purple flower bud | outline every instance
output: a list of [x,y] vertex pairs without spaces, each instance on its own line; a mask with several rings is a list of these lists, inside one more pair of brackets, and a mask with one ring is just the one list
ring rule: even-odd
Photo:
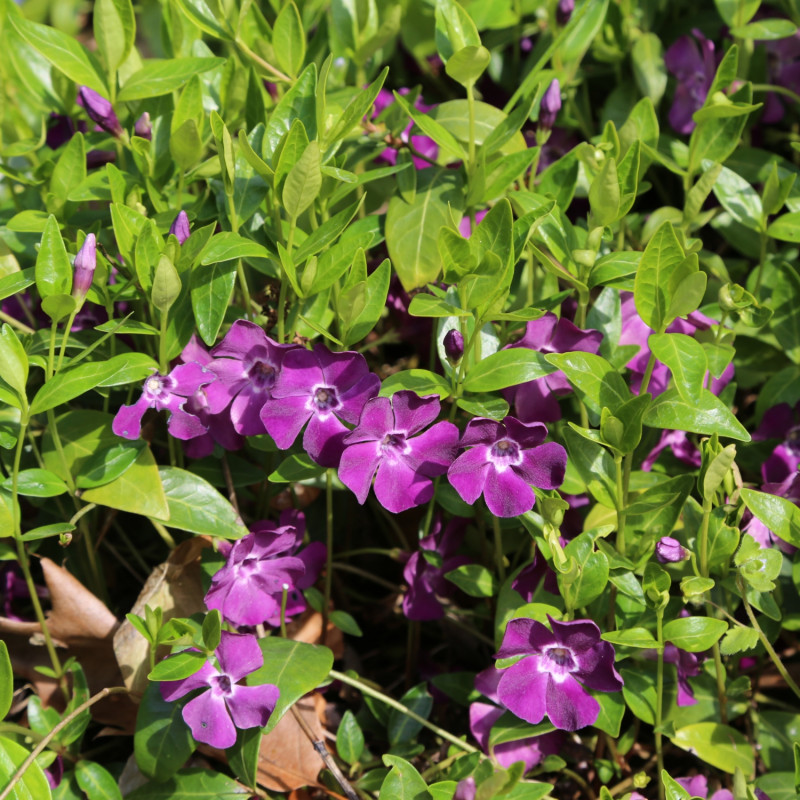
[[74,260],[74,267],[72,293],[73,298],[80,302],[84,299],[92,283],[96,265],[96,239],[95,234],[89,233]]
[[462,357],[464,350],[464,341],[463,336],[459,330],[455,329],[451,329],[446,334],[444,338],[443,344],[446,356],[451,363],[457,363]]
[[674,563],[687,560],[690,556],[689,552],[681,545],[679,541],[669,536],[665,536],[660,539],[656,546],[656,558],[661,564]]
[[91,119],[104,130],[116,137],[121,137],[123,130],[110,102],[95,91],[86,86],[80,86],[77,103],[84,108]]
[[553,79],[543,96],[541,101],[538,122],[539,129],[551,130],[555,122],[558,113],[562,107],[561,98],[560,85],[558,79]]
[[190,227],[188,217],[185,211],[181,210],[173,222],[169,230],[169,234],[175,235],[181,245],[190,237]]
[[556,20],[559,25],[562,26],[566,25],[569,21],[575,7],[575,0],[559,0],[556,10]]
[[134,128],[134,134],[139,137],[144,138],[148,140],[152,140],[152,125],[149,112],[144,111],[136,122]]

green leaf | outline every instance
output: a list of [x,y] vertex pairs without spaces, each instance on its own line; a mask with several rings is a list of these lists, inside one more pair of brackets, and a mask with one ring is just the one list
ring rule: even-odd
[[[409,742],[422,730],[423,725],[397,709],[391,708],[387,729],[389,744],[393,746]],[[426,683],[421,683],[408,690],[399,700],[401,704],[426,720],[429,716],[433,706],[433,698],[428,692]]]
[[455,52],[446,63],[445,70],[451,78],[465,87],[474,85],[489,65],[491,58],[490,52],[484,47],[480,45],[469,45]]
[[217,38],[226,39],[233,39],[233,33],[227,20],[217,0],[177,0],[179,6],[192,23],[206,33]]
[[134,44],[136,35],[136,23],[134,11],[131,0],[97,0],[93,9],[93,30],[95,40],[106,64],[111,80],[118,68],[128,57]]
[[54,294],[43,298],[41,305],[42,309],[54,323],[60,322],[68,317],[77,307],[77,302],[71,295],[63,294]]
[[4,719],[8,713],[11,707],[13,698],[13,671],[6,643],[0,639],[0,719]]
[[440,229],[451,224],[451,211],[460,212],[463,207],[462,179],[459,173],[449,169],[432,167],[421,171],[417,180],[417,189],[413,203],[406,203],[398,194],[392,197],[387,210],[385,230],[386,242],[391,260],[401,282],[406,291],[421,287],[436,280],[442,267],[441,259],[437,245]]
[[654,334],[649,337],[648,344],[653,354],[670,368],[675,386],[681,397],[689,403],[696,403],[700,402],[707,370],[707,359],[703,346],[693,338],[684,334],[674,333],[670,334]]
[[463,385],[464,389],[471,392],[489,392],[537,379],[555,371],[555,368],[550,365],[543,354],[527,348],[517,347],[493,353],[470,368]]
[[70,295],[72,287],[73,272],[55,216],[49,215],[43,232],[35,266],[35,276],[37,289],[42,299],[51,295]]
[[194,740],[189,729],[182,716],[182,709],[189,698],[183,698],[175,702],[168,702],[163,699],[157,683],[149,683],[146,687],[139,706],[134,737],[134,753],[138,767],[145,775],[158,781],[166,781],[187,761],[195,746]]
[[774,18],[757,21],[731,28],[731,35],[741,39],[771,41],[782,39],[794,36],[797,31],[797,26],[788,19]]
[[435,7],[435,35],[436,47],[442,60],[446,64],[455,53],[468,46],[480,46],[481,42],[476,26],[469,14],[456,0],[437,0]]
[[353,616],[347,612],[340,610],[335,610],[330,612],[329,618],[332,624],[345,633],[354,636],[359,637],[363,636],[363,632]]
[[785,541],[796,546],[800,546],[800,509],[788,500],[779,496],[750,489],[741,489],[741,496],[748,509],[775,534]]
[[187,119],[170,135],[169,146],[170,154],[181,169],[187,170],[197,164],[203,155],[204,147],[196,122],[192,119]]
[[297,700],[320,685],[326,678],[333,663],[333,653],[327,648],[272,636],[258,641],[264,655],[264,665],[258,670],[247,677],[246,683],[251,686],[266,684],[273,684],[279,688],[280,694],[277,704],[264,731],[265,735],[274,729],[280,719]]
[[585,440],[577,433],[570,428],[564,428],[563,435],[569,454],[568,469],[575,469],[588,490],[597,501],[608,508],[616,509],[615,497],[616,493],[615,468],[613,458],[605,447]]
[[413,765],[398,756],[385,754],[382,758],[384,764],[391,769],[381,785],[379,800],[433,800],[424,780]]
[[604,161],[600,170],[593,180],[590,187],[589,196],[592,218],[596,226],[603,227],[612,223],[618,218],[620,210],[620,187],[615,158],[608,157]]
[[262,737],[262,731],[260,727],[241,729],[237,732],[237,740],[233,747],[227,749],[226,754],[228,761],[228,765],[235,775],[247,786],[254,787],[258,779],[258,768],[260,749]]
[[559,572],[557,577],[560,592],[569,608],[579,608],[587,605],[599,596],[607,585],[609,574],[609,560],[603,552],[595,551],[591,536],[584,533],[572,540],[564,549],[565,554],[570,562],[571,571],[567,573]]
[[116,779],[106,769],[96,762],[81,760],[76,764],[75,773],[78,784],[85,794],[93,800],[122,800],[122,795]]
[[657,333],[663,332],[667,323],[667,311],[671,298],[667,288],[671,277],[684,261],[684,254],[671,221],[666,221],[658,229],[649,242],[643,254],[635,277],[634,294],[636,309],[643,321]]
[[601,635],[602,639],[611,643],[616,646],[625,646],[635,648],[651,649],[656,647],[657,643],[655,638],[651,631],[640,627],[636,627],[628,629],[608,632]]
[[682,398],[676,389],[671,388],[655,398],[645,414],[644,423],[651,427],[673,430],[679,430],[708,435],[717,434],[745,442],[750,441],[750,435],[722,401],[705,388],[702,392],[698,403],[688,402]]
[[192,271],[190,279],[190,292],[192,309],[198,332],[205,343],[209,346],[213,346],[223,322],[233,294],[237,272],[237,262],[227,261],[221,264],[216,263],[204,268],[197,268]]
[[749,22],[758,10],[762,0],[714,0],[718,12],[725,23],[730,27],[741,26]]
[[259,258],[269,258],[273,256],[266,247],[242,235],[227,230],[213,235],[200,255],[200,263],[204,266],[238,259]]
[[26,387],[29,366],[27,356],[14,330],[8,323],[4,323],[0,332],[0,375],[3,381],[14,390],[21,400],[26,397]]
[[343,715],[337,731],[336,744],[337,753],[344,761],[351,765],[356,763],[364,752],[365,738],[353,712],[348,709]]
[[[9,796],[13,800],[49,800],[52,796],[49,784],[39,764],[35,761],[28,766],[26,771],[17,783]],[[30,754],[28,750],[14,741],[5,737],[0,736],[0,785],[7,787],[12,776]]]
[[735,626],[727,631],[720,645],[720,651],[722,655],[730,656],[745,652],[753,649],[757,646],[759,639],[758,632],[750,628]]
[[201,651],[186,650],[170,656],[157,663],[148,676],[149,680],[157,682],[164,681],[182,680],[199,671],[208,661],[207,655]]
[[408,390],[413,391],[421,397],[437,394],[442,400],[450,395],[451,387],[448,381],[440,375],[423,369],[411,369],[400,371],[391,375],[382,382],[379,394],[383,396],[390,396],[401,390]]
[[57,69],[79,85],[85,85],[107,97],[108,90],[95,60],[72,36],[54,27],[31,22],[18,15],[10,14],[7,18],[24,40]]
[[671,642],[679,648],[688,652],[700,652],[710,649],[722,637],[729,625],[723,620],[707,617],[692,616],[672,620],[666,623],[663,628],[664,640]]
[[167,254],[163,252],[158,261],[153,279],[153,284],[150,298],[152,303],[162,314],[166,314],[178,298],[182,287],[181,279],[172,261]]
[[[466,148],[470,139],[470,121],[469,104],[467,100],[450,100],[436,106],[428,111],[428,117],[438,123]],[[479,147],[492,139],[493,134],[508,118],[501,110],[490,104],[480,101],[474,101],[474,138],[476,146]],[[518,131],[508,136],[508,140],[494,147],[502,154],[506,155],[527,150],[525,140],[521,133]]]
[[642,94],[650,98],[654,105],[658,104],[665,91],[667,82],[667,75],[663,57],[663,46],[658,36],[653,33],[643,33],[636,41],[631,52],[633,72],[638,87]]
[[[252,795],[252,791],[226,775],[206,768],[181,769],[163,781],[158,780],[144,785],[126,794],[126,800],[206,800],[210,798],[217,800],[248,800]],[[182,0],[183,3],[196,3],[198,0]]]
[[345,347],[350,347],[355,343],[362,340],[374,327],[382,315],[386,305],[391,275],[391,265],[389,259],[385,259],[373,273],[355,287],[341,294],[339,310],[341,315],[341,303],[347,302],[349,293],[354,293],[355,300],[351,306],[357,311],[345,320],[343,340]]
[[800,296],[800,278],[795,269],[785,262],[781,262],[776,282],[773,286],[772,300],[774,312],[770,324],[770,328],[785,352],[793,362],[800,363],[800,305],[793,299]]
[[296,454],[290,456],[283,461],[275,471],[270,474],[268,478],[270,482],[277,483],[290,483],[316,478],[325,473],[325,468],[314,462],[305,454]]
[[781,215],[768,226],[767,231],[768,235],[778,240],[796,243],[800,242],[800,212],[792,212]]
[[271,158],[279,144],[295,120],[300,120],[303,124],[309,139],[314,140],[317,135],[316,108],[317,74],[316,64],[311,63],[301,74],[272,111],[264,135],[264,158]]
[[316,141],[311,141],[305,149],[302,155],[290,170],[283,188],[282,198],[284,207],[290,218],[295,219],[314,202],[319,194],[322,184],[322,178],[319,146]]
[[248,532],[229,501],[225,498],[209,483],[198,475],[180,468],[168,466],[160,466],[158,470],[168,509],[168,514],[151,515],[167,526],[194,533],[233,539],[239,538]]
[[272,44],[279,67],[291,76],[298,75],[305,58],[306,46],[306,39],[300,14],[293,1],[283,6],[274,23]]
[[0,300],[5,299],[24,290],[34,284],[35,280],[34,274],[36,268],[30,267],[23,270],[10,273],[0,278]]
[[466,158],[467,153],[454,135],[431,115],[425,114],[409,104],[403,96],[396,92],[394,92],[395,100],[412,119],[421,132],[431,139],[442,148],[462,160]]
[[434,318],[450,317],[454,316],[459,317],[465,317],[472,316],[469,312],[454,306],[438,297],[428,294],[418,293],[412,298],[408,308],[408,313],[412,316]]
[[470,564],[460,566],[454,570],[445,573],[444,577],[472,597],[492,597],[497,593],[498,585],[491,571],[479,564]]
[[631,393],[621,375],[601,356],[591,353],[576,351],[562,354],[548,354],[544,357],[548,362],[564,372],[571,383],[598,411],[603,407],[607,407],[613,412],[631,399]]
[[577,6],[565,31],[565,36],[558,49],[558,53],[565,67],[576,68],[598,33],[606,17],[609,4],[608,0],[593,0],[584,0],[584,3]]
[[674,744],[697,755],[703,761],[729,774],[733,774],[737,768],[749,776],[754,773],[754,750],[745,736],[737,730],[727,725],[711,722],[702,722],[678,729],[670,738]]
[[490,747],[494,748],[502,744],[530,738],[551,732],[556,729],[547,719],[535,725],[524,722],[510,712],[506,712],[495,722],[490,731],[489,742]]
[[72,532],[76,529],[76,525],[69,523],[55,523],[48,525],[39,527],[26,532],[22,537],[22,541],[33,541],[46,538],[49,538]]
[[[713,192],[725,209],[730,213],[732,217],[745,226],[753,230],[760,230],[762,226],[763,209],[761,199],[750,183],[729,168],[722,167],[713,186]],[[703,168],[714,168],[712,164],[705,162]]]
[[[60,495],[68,491],[67,485],[57,476],[48,470],[37,468],[31,468],[20,471],[18,475],[17,490],[22,496],[43,497],[52,497]],[[12,488],[12,478],[8,477],[1,485],[10,492]]]
[[76,132],[63,148],[60,156],[57,161],[50,180],[50,191],[62,206],[72,191],[86,179],[86,162],[85,141],[82,133]]

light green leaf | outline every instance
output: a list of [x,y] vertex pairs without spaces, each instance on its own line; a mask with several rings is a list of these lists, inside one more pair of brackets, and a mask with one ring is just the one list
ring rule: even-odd
[[679,648],[688,652],[700,652],[710,649],[722,637],[729,625],[723,620],[707,617],[690,616],[671,620],[664,625],[663,632],[664,640],[672,643]]
[[424,780],[413,765],[398,756],[387,754],[383,756],[383,763],[392,769],[384,780],[380,790],[379,800],[433,800]]
[[37,255],[35,267],[35,276],[37,289],[41,297],[45,298],[51,295],[67,295],[71,294],[73,272],[55,216],[49,215],[42,236],[39,251]]
[[[35,760],[29,766],[10,794],[11,800],[51,800],[52,795],[49,784],[39,764]],[[30,754],[28,750],[14,741],[5,737],[0,737],[0,785],[6,787],[9,783],[12,776]]]
[[294,2],[289,2],[283,6],[275,21],[273,28],[273,47],[280,68],[292,76],[297,75],[302,67],[306,50],[306,39],[300,14]]
[[556,368],[550,365],[543,354],[527,348],[517,347],[493,353],[470,368],[463,385],[464,389],[471,392],[489,392],[534,380],[556,371]]
[[800,509],[788,500],[776,495],[745,488],[741,490],[742,499],[749,510],[774,533],[785,541],[796,546],[800,547]]
[[94,38],[105,61],[111,80],[119,67],[127,58],[134,44],[136,35],[136,23],[133,6],[131,0],[96,0],[93,10],[93,24]]
[[86,760],[81,760],[76,764],[75,773],[78,784],[85,794],[93,800],[122,800],[122,795],[116,779],[103,767],[98,763]]
[[167,94],[181,87],[194,75],[203,73],[225,63],[223,58],[188,58],[154,59],[147,60],[142,68],[128,78],[118,95],[119,102],[129,102]]
[[681,430],[708,435],[717,434],[745,442],[750,441],[750,435],[724,403],[709,391],[703,388],[698,403],[690,403],[683,399],[676,389],[671,388],[654,399],[644,416],[644,424],[652,427],[673,430]]
[[654,356],[670,368],[676,389],[683,399],[690,403],[697,403],[701,399],[707,368],[707,359],[703,346],[693,338],[684,334],[674,333],[670,334],[654,334],[649,337],[648,344]]
[[284,207],[290,218],[295,219],[316,200],[322,185],[322,180],[319,145],[316,141],[311,141],[305,149],[302,155],[290,170],[283,188],[282,198]]
[[643,321],[657,333],[662,333],[666,325],[666,317],[671,298],[667,288],[671,277],[684,261],[684,254],[676,235],[672,222],[666,221],[658,229],[649,242],[643,254],[635,277],[634,294],[636,309]]
[[754,752],[750,743],[742,733],[729,726],[712,722],[702,722],[678,729],[671,738],[674,744],[697,755],[704,762],[732,775],[738,767],[747,777],[754,773]]
[[667,82],[667,75],[663,57],[663,46],[658,36],[653,33],[644,33],[636,41],[631,52],[631,56],[634,75],[637,85],[642,94],[650,98],[654,105],[658,104],[664,93]]
[[497,592],[498,586],[493,574],[487,568],[477,564],[467,564],[445,573],[444,577],[472,597],[493,597]]
[[4,719],[8,712],[11,706],[13,697],[13,671],[8,652],[8,648],[4,641],[0,640],[0,720]]

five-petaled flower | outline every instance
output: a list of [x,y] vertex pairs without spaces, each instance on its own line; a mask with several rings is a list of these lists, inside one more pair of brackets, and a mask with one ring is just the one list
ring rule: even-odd
[[470,448],[453,462],[448,471],[448,479],[467,504],[474,504],[482,493],[490,512],[500,517],[514,517],[529,511],[536,501],[532,485],[547,490],[558,488],[564,480],[567,458],[564,446],[553,442],[543,443],[548,431],[543,423],[536,422],[527,424],[507,415],[502,422],[484,418],[474,418],[469,422],[460,442],[460,446]]
[[374,397],[365,404],[356,428],[344,437],[345,450],[341,458],[338,473],[340,480],[353,491],[361,505],[365,502],[374,475],[376,499],[390,512],[397,513],[429,501],[433,495],[432,479],[446,472],[456,453],[458,430],[452,423],[441,421],[424,431],[439,415],[441,405],[438,396],[420,397],[413,392],[403,390],[391,397]]
[[513,619],[508,622],[502,644],[494,658],[503,659],[522,656],[520,660],[505,668],[497,686],[497,695],[500,702],[518,717],[533,724],[539,723],[546,713],[556,728],[572,731],[595,723],[600,711],[600,705],[586,689],[609,692],[621,690],[623,682],[614,665],[615,652],[611,644],[600,639],[600,629],[590,620],[559,622],[548,616],[551,630],[538,621],[522,618]]
[[197,672],[182,680],[160,682],[160,689],[163,699],[170,702],[180,698],[197,689],[203,690],[183,707],[182,715],[196,741],[221,749],[229,748],[236,742],[237,730],[265,726],[279,698],[279,688],[271,684],[251,686],[240,685],[239,681],[263,666],[264,658],[256,637],[250,634],[238,634],[222,631],[220,645],[215,652],[219,668],[208,662]]

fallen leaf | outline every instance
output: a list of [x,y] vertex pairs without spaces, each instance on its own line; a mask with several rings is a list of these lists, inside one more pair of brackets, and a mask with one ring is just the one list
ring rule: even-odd
[[[321,644],[322,614],[309,608],[299,616],[292,620],[287,626],[287,637],[293,640],[311,644]],[[344,640],[342,631],[328,621],[325,645],[332,650],[335,659],[342,658],[344,651]]]
[[[62,663],[74,655],[85,672],[90,691],[93,694],[106,687],[122,685],[122,677],[114,656],[112,638],[119,622],[106,606],[69,572],[48,558],[42,558],[40,562],[46,584],[50,592],[51,609],[46,616],[49,631],[58,648],[58,654]],[[0,617],[0,633],[7,645],[15,674],[31,682],[44,703],[63,710],[64,699],[55,681],[36,671],[36,666],[51,666],[39,623],[22,621]],[[133,733],[136,708],[127,695],[113,695],[91,706],[94,720]]]
[[[164,623],[175,617],[187,617],[206,610],[201,578],[200,558],[202,550],[210,545],[210,540],[205,537],[199,536],[184,541],[170,555],[166,561],[155,568],[148,579],[131,611],[140,616],[144,616],[145,605],[162,608]],[[126,687],[137,696],[141,696],[148,682],[147,676],[149,669],[148,642],[126,619],[120,625],[113,639],[114,652]],[[166,655],[168,651],[166,647],[157,656]]]

